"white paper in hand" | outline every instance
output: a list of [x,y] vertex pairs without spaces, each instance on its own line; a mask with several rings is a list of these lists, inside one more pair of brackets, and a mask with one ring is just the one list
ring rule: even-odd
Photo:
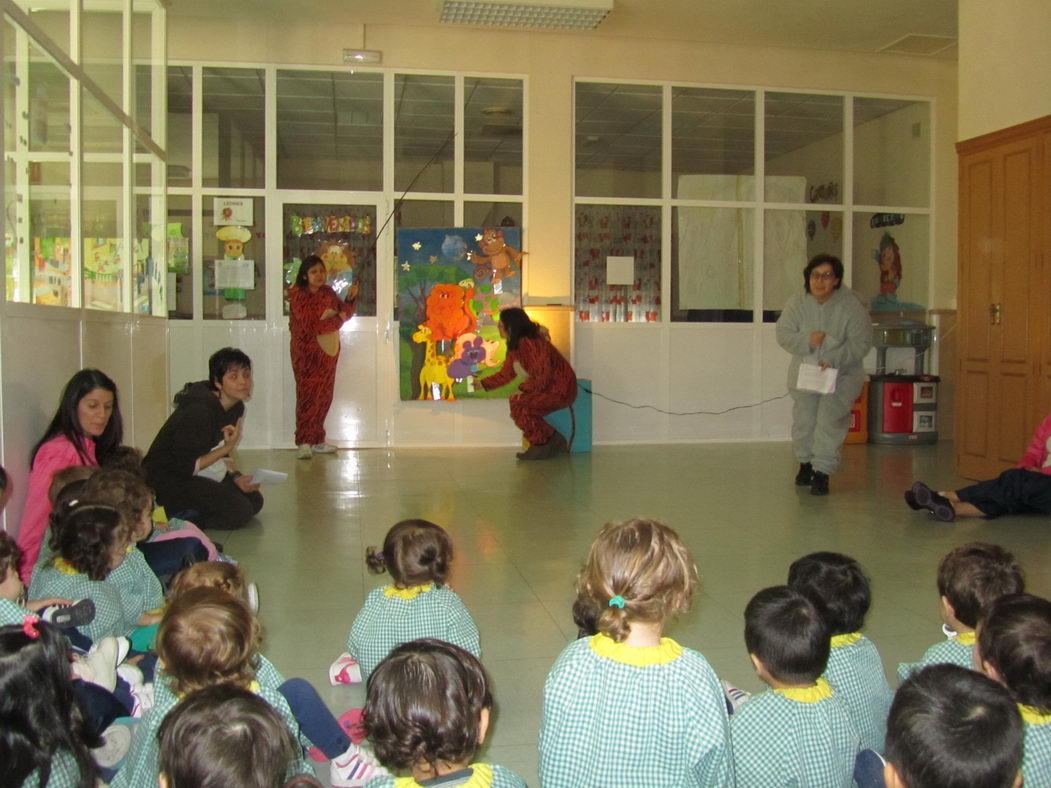
[[831,366],[821,369],[818,365],[802,363],[799,368],[797,383],[797,389],[825,394],[835,393],[837,370]]
[[282,483],[286,481],[288,477],[287,473],[264,469],[257,469],[253,474],[250,480],[252,484],[271,484]]

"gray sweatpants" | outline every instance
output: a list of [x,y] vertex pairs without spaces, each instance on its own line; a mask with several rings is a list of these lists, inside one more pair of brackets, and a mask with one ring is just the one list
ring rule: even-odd
[[850,424],[850,410],[863,385],[863,378],[839,376],[834,394],[824,394],[791,388],[793,403],[792,441],[795,457],[800,463],[811,462],[814,470],[831,475],[839,469],[841,455],[841,448]]

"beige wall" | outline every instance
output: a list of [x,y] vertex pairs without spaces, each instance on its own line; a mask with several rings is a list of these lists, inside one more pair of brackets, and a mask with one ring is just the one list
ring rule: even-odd
[[[933,198],[939,219],[934,229],[935,259],[931,304],[943,307],[955,306],[956,189],[955,185],[956,95],[955,62],[920,58],[652,41],[641,39],[594,38],[583,35],[484,31],[391,25],[368,27],[367,48],[382,50],[384,67],[528,75],[526,146],[528,151],[527,198],[529,202],[530,295],[538,302],[569,301],[572,284],[572,81],[574,77],[677,81],[696,83],[859,91],[935,97],[936,181]],[[249,19],[217,25],[211,20],[169,17],[169,57],[173,60],[196,60],[341,66],[341,48],[361,45],[361,26],[324,20],[297,22],[290,14],[278,23]]]
[[959,102],[958,139],[963,140],[1051,114],[1051,3],[1046,0],[959,0]]

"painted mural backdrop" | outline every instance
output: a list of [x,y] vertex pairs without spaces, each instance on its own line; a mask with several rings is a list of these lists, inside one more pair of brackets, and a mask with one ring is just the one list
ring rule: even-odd
[[497,324],[500,309],[521,305],[522,258],[519,228],[453,228],[445,229],[399,229],[397,238],[400,393],[403,400],[446,400],[506,397],[509,389],[486,393],[475,381],[501,366],[506,355],[506,344],[499,335]]

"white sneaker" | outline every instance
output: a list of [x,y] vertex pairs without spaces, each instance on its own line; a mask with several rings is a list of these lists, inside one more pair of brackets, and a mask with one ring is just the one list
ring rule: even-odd
[[346,752],[331,760],[330,767],[330,783],[333,788],[360,788],[373,778],[390,774],[382,766],[375,762],[375,756],[363,748],[352,743]]
[[94,759],[99,766],[112,769],[121,765],[130,749],[130,745],[137,722],[128,718],[119,718],[101,734],[102,744],[91,751]]
[[257,583],[249,582],[246,586],[246,600],[249,607],[253,613],[258,614],[259,610],[259,596]]
[[339,448],[329,443],[325,442],[320,444],[315,444],[310,447],[315,454],[326,454],[335,453]]
[[72,664],[72,673],[83,680],[98,685],[111,692],[116,688],[116,667],[119,647],[115,637],[106,637],[95,644],[87,654],[75,660]]
[[308,459],[312,458],[313,453],[312,448],[310,444],[299,444],[298,449],[297,455],[297,459]]

